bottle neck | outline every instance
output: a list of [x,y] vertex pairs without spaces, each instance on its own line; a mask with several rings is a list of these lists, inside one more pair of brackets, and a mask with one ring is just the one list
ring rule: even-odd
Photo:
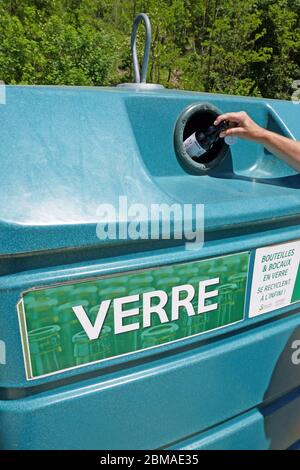
[[223,122],[222,122],[217,126],[210,126],[207,131],[206,134],[207,139],[211,142],[213,142],[218,138],[219,138],[220,133],[228,129],[229,127],[229,123],[225,121]]

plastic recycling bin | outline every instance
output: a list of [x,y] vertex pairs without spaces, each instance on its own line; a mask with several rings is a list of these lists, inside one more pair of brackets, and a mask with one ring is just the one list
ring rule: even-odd
[[[6,103],[0,105],[1,121],[0,157],[2,173],[0,184],[0,409],[1,419],[0,448],[7,449],[277,449],[296,448],[300,439],[299,419],[300,409],[300,276],[299,272],[300,232],[300,176],[258,144],[240,140],[233,146],[222,145],[213,149],[202,166],[189,164],[183,151],[183,138],[198,127],[206,128],[217,113],[244,109],[262,126],[291,137],[300,138],[299,118],[300,108],[289,102],[157,89],[7,86]],[[155,204],[204,207],[204,242],[194,249],[188,249],[186,240],[175,236],[175,223],[167,228],[162,223],[151,238],[132,238],[123,219],[117,213],[125,200],[128,208],[138,204],[148,210]],[[113,233],[123,233],[123,237],[105,236],[103,204],[116,211],[109,215]],[[139,223],[147,222],[144,214]]]

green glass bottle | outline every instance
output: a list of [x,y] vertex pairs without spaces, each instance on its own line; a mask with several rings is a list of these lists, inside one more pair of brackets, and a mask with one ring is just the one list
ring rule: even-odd
[[28,338],[31,358],[32,372],[33,376],[45,375],[60,369],[60,355],[61,351],[60,340],[60,327],[57,325],[52,325],[50,326],[28,331]]
[[111,327],[113,331],[114,329],[114,299],[124,297],[128,295],[126,287],[124,285],[122,286],[114,286],[108,287],[104,289],[101,288],[99,291],[100,301],[101,302],[105,300],[111,300],[110,306],[107,314],[106,317],[104,324]]
[[36,298],[33,296],[27,295],[24,300],[25,310],[27,309],[31,312],[30,317],[28,324],[28,329],[30,330],[37,329],[50,324],[56,324],[59,322],[58,313],[57,306],[58,308],[58,303],[57,299],[45,295],[43,296],[39,296]]
[[[134,308],[139,310],[139,315],[137,316],[128,317],[123,323],[128,324],[139,323],[140,327],[138,330],[134,330],[123,335],[123,339],[124,339],[123,343],[122,348],[124,352],[133,351],[137,350],[141,348],[141,336],[143,329],[143,297],[141,294],[139,301],[133,302],[129,305],[132,310]],[[142,293],[152,292],[155,290],[151,284],[142,288]],[[130,291],[128,295],[137,295],[137,289],[135,288]]]
[[128,280],[128,286],[131,291],[135,291],[139,294],[143,293],[143,288],[151,286],[152,286],[154,290],[154,279],[152,275],[141,273],[141,275],[132,277]]
[[[169,299],[167,304],[164,308],[166,312],[168,319],[170,320],[172,315],[171,308],[171,304],[172,288],[180,285],[180,277],[176,276],[171,276],[157,280],[156,284],[157,290],[161,290],[167,293]],[[162,324],[158,315],[153,315],[152,318],[151,326],[154,326]]]
[[164,268],[158,269],[152,273],[154,280],[155,286],[156,288],[156,282],[162,280],[163,278],[167,278],[172,277],[175,275],[176,275],[175,268],[170,266]]
[[230,323],[234,321],[234,311],[240,307],[235,303],[235,295],[237,291],[237,285],[232,283],[228,284],[225,284],[219,287],[219,312],[218,326]]
[[247,279],[248,277],[247,272],[243,272],[230,276],[228,281],[237,285],[236,300],[237,305],[238,304],[239,308],[243,308],[243,307],[245,300],[246,287],[247,283]]
[[206,314],[198,314],[198,307],[199,299],[198,295],[199,289],[199,283],[207,280],[207,277],[198,275],[190,279],[190,284],[194,287],[195,291],[195,295],[192,304],[196,315],[192,317],[188,317],[187,335],[192,335],[200,333],[204,331],[207,320]]
[[[83,329],[74,312],[72,307],[76,306],[76,300],[66,303],[58,307],[59,324],[61,328],[61,332],[60,334],[61,338],[62,354],[62,362],[64,367],[72,366],[73,358],[73,350],[72,339],[75,334],[83,330]],[[80,304],[88,313],[89,304],[88,300],[80,300]]]
[[[122,285],[112,285],[108,287],[99,289],[99,294],[101,302],[105,300],[112,300],[104,322],[104,326],[108,326],[111,330],[110,336],[111,350],[113,351],[113,355],[117,355],[121,354],[117,345],[117,341],[119,341],[119,335],[115,335],[114,320],[114,299],[124,297],[128,295],[126,288],[123,283]],[[98,305],[96,310],[96,308],[90,310],[92,317],[94,323],[97,316],[93,317],[93,315],[97,315],[99,309]]]
[[213,266],[209,269],[208,274],[209,279],[219,278],[220,280],[220,284],[224,283],[227,281],[228,275],[228,268],[223,260],[224,259],[216,259],[214,262]]
[[147,348],[172,341],[176,340],[178,334],[179,326],[173,322],[172,323],[164,324],[148,328],[142,333],[142,347]]
[[101,281],[101,286],[98,290],[99,293],[101,293],[101,291],[106,289],[109,288],[116,288],[120,287],[121,288],[125,286],[126,285],[126,281],[125,278],[127,277],[127,273],[126,275],[122,274],[124,275],[120,275],[112,277],[102,278]]
[[162,278],[157,280],[156,282],[156,286],[157,290],[163,290],[169,294],[167,295],[170,295],[173,287],[181,285],[180,284],[180,277],[173,275],[174,276],[164,277]]
[[80,302],[83,301],[87,301],[90,307],[91,307],[99,303],[98,287],[94,284],[93,284],[89,283],[81,283],[76,286],[75,287],[74,293],[72,295],[72,300]]
[[111,348],[111,343],[110,339],[111,335],[111,328],[107,326],[103,326],[100,337],[95,340],[90,340],[84,331],[82,331],[73,336],[72,340],[74,347],[74,352],[73,352],[76,364],[77,365],[86,364],[91,362],[98,361],[109,358],[113,355]]
[[180,278],[180,283],[183,284],[190,284],[190,279],[196,277],[199,273],[199,268],[189,263],[188,264],[182,265],[178,265],[178,268],[175,264],[174,269],[175,273],[174,274]]
[[115,335],[116,353],[118,355],[126,354],[126,353],[138,350],[139,348],[139,333],[142,326],[142,293],[147,291],[149,288],[149,281],[151,284],[152,277],[149,279],[144,278],[142,283],[138,285],[138,278],[132,279],[128,282],[128,287],[132,289],[128,291],[126,295],[131,296],[135,295],[139,295],[139,300],[128,303],[124,308],[125,311],[128,310],[138,309],[139,313],[138,315],[134,315],[123,318],[123,322],[122,322],[124,326],[130,325],[138,323],[139,325],[139,329],[137,329]]
[[66,284],[59,286],[52,289],[47,289],[47,292],[49,297],[57,299],[58,303],[58,305],[62,305],[63,304],[71,301],[74,297],[75,288],[74,285]]

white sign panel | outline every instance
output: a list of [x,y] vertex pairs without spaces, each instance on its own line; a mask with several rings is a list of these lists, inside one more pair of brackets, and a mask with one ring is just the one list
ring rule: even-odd
[[249,317],[254,317],[280,308],[291,304],[296,279],[300,260],[300,240],[293,242],[270,246],[256,250],[250,300],[249,313]]

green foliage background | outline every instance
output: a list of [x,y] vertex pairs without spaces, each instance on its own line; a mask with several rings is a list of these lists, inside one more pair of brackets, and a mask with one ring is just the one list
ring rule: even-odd
[[[151,60],[147,81],[161,83],[167,87],[203,91],[280,98],[290,98],[292,92],[291,87],[293,81],[300,78],[300,0],[9,0],[0,0],[0,78],[7,83],[85,85],[110,85],[133,80],[130,53],[130,34],[134,16],[140,12],[148,13],[152,22],[153,36]],[[143,48],[143,28],[140,28],[138,49],[141,55]]]

